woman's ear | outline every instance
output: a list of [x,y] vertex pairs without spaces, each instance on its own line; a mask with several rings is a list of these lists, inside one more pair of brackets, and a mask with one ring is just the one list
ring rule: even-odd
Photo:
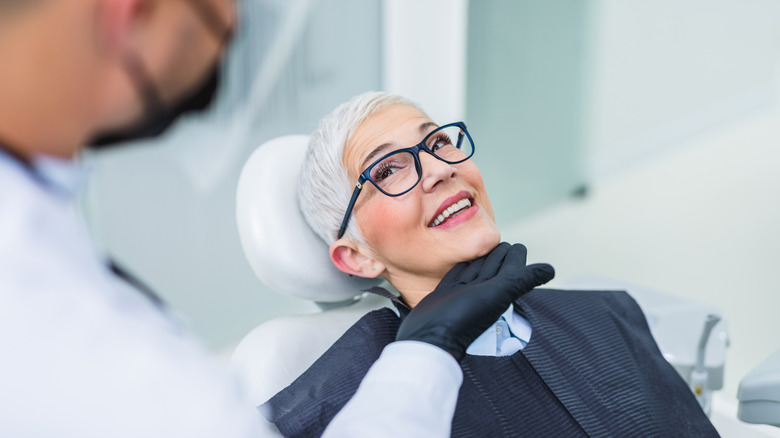
[[345,238],[341,238],[332,244],[329,249],[330,258],[336,267],[343,272],[352,275],[368,278],[374,278],[380,275],[385,269],[383,264],[376,261],[359,251],[354,243]]

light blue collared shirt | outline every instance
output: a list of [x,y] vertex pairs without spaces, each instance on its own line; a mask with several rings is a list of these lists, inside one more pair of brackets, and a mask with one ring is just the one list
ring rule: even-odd
[[68,202],[73,201],[81,189],[85,186],[89,172],[88,166],[84,165],[81,161],[75,159],[61,158],[39,154],[31,159],[28,167],[2,149],[0,144],[0,163],[22,170],[27,176],[32,178],[37,184],[42,186],[48,193]]
[[532,329],[529,321],[514,311],[513,305],[510,305],[497,321],[474,341],[468,348],[466,354],[481,356],[509,356],[524,348],[531,339]]
[[32,161],[37,175],[50,189],[54,189],[62,195],[72,199],[75,198],[79,191],[86,185],[88,174],[90,173],[89,168],[80,161],[76,160],[44,156],[38,156]]

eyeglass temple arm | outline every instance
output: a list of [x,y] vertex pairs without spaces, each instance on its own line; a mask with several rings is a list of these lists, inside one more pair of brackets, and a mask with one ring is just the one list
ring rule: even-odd
[[354,190],[346,210],[344,218],[338,232],[337,239],[339,239],[343,236],[345,232],[355,203],[358,196],[362,189],[363,184],[365,181],[361,176]]

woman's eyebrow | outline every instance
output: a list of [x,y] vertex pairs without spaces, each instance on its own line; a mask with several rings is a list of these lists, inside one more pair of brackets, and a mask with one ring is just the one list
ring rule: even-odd
[[436,123],[428,121],[420,125],[419,130],[421,133],[426,134],[432,129],[430,128],[437,128],[438,126]]
[[391,143],[384,143],[371,151],[363,161],[361,168],[365,168],[371,161],[372,159],[381,154],[391,146]]
[[[389,148],[393,144],[389,143],[383,143],[370,152],[362,162],[361,168],[365,168],[372,160],[374,158],[380,155]],[[428,121],[423,123],[419,126],[419,130],[422,134],[426,134],[434,128],[439,127],[436,123]]]

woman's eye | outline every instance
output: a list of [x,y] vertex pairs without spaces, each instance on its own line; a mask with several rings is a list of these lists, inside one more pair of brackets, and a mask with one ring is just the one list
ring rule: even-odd
[[376,169],[372,177],[375,182],[379,182],[384,180],[388,178],[401,169],[401,166],[397,164],[386,164],[377,169]]
[[397,171],[397,169],[393,168],[388,168],[383,170],[378,174],[378,178],[380,181],[387,178],[391,175]]
[[443,136],[439,136],[433,143],[430,147],[431,151],[435,152],[436,151],[441,148],[451,144],[450,138],[445,135]]

